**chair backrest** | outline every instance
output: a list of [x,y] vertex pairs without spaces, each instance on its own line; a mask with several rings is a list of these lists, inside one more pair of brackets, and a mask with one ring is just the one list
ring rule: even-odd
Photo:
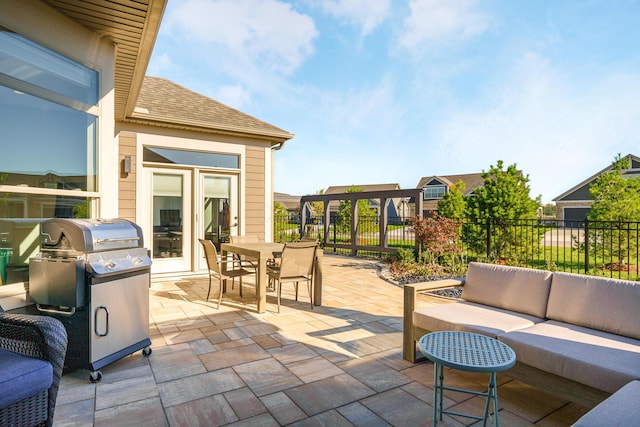
[[245,236],[230,236],[230,242],[233,243],[259,243],[259,239],[257,235],[247,235]]
[[208,269],[216,272],[220,274],[220,267],[218,261],[217,251],[215,246],[212,241],[204,239],[199,239],[199,241],[202,245],[204,250],[206,261],[207,261]]
[[317,247],[317,243],[313,242],[290,242],[285,244],[282,253],[280,268],[280,279],[299,277],[310,277],[313,271]]

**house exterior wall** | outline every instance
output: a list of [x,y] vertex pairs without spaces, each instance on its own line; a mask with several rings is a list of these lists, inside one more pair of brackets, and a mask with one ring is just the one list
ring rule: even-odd
[[564,220],[564,208],[590,208],[592,201],[586,200],[580,201],[556,201],[556,220]]
[[[147,179],[144,168],[159,167],[176,170],[189,169],[237,176],[238,186],[238,206],[237,233],[241,235],[257,235],[260,240],[272,241],[272,215],[267,214],[273,210],[271,186],[271,172],[272,151],[268,142],[253,139],[149,125],[123,122],[118,122],[116,128],[119,144],[119,158],[121,163],[125,155],[131,156],[132,171],[128,176],[120,175],[119,208],[120,216],[132,220],[141,226],[144,232],[145,242],[151,242],[151,202],[148,185],[143,181]],[[239,155],[240,167],[236,170],[220,170],[190,166],[148,164],[143,161],[143,150],[145,146]],[[193,181],[191,214],[196,213],[198,208],[197,191],[198,182]],[[199,248],[195,239],[191,244],[192,252],[197,257]],[[195,257],[191,264],[194,271],[199,269]]]
[[[137,160],[137,135],[132,132],[121,132],[118,137],[119,145],[119,161],[120,167],[118,201],[118,217],[130,220],[135,222],[136,218],[136,180],[138,167]],[[130,159],[131,171],[128,173],[124,172],[123,163],[127,155]]]
[[118,213],[118,188],[113,183],[118,181],[118,148],[114,138],[114,62],[115,48],[113,44],[102,36],[87,29],[46,5],[36,1],[0,0],[0,25],[77,62],[89,67],[99,72],[99,89],[97,151],[98,195],[99,201],[94,208],[94,217],[115,217]]
[[[260,239],[264,241],[269,231],[265,226],[272,223],[265,220],[272,217],[272,212],[269,216],[268,207],[273,212],[273,204],[271,197],[267,197],[267,194],[271,195],[272,191],[268,193],[265,190],[270,182],[270,178],[266,174],[268,161],[270,158],[270,148],[267,153],[264,146],[246,145],[245,177],[246,176],[245,206],[244,215],[240,216],[244,219],[244,234],[251,235],[258,235]],[[269,232],[269,241],[271,240],[271,236]]]

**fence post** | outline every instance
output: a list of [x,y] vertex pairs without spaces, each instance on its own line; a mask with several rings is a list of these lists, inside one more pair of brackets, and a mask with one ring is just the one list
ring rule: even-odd
[[589,241],[589,222],[588,218],[586,218],[584,224],[584,244],[585,248],[584,252],[585,256],[584,262],[585,274],[588,274],[589,268],[589,246],[590,248]]
[[491,219],[487,216],[486,223],[486,255],[487,259],[489,259],[491,251]]

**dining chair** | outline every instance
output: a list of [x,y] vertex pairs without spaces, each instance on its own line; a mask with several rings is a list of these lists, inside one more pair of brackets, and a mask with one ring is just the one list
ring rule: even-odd
[[[234,253],[232,253],[235,263],[233,268],[250,268],[254,270],[257,277],[257,273],[259,265],[259,261],[256,259],[247,258],[246,256]],[[230,243],[259,243],[259,239],[257,235],[249,235],[245,236],[230,236]],[[239,280],[240,284],[240,296],[242,296],[242,276]],[[232,290],[233,288],[233,282],[232,284]]]
[[[236,277],[240,278],[247,275],[254,274],[252,271],[242,268],[233,268],[223,272],[221,266],[225,263],[234,265],[234,260],[222,259],[218,254],[215,245],[210,240],[200,239],[199,240],[203,247],[208,268],[209,274],[209,286],[207,296],[207,300],[208,302],[211,290],[212,276],[217,276],[219,280],[220,290],[217,309],[219,308],[221,303],[224,287],[224,282],[229,279],[235,280]],[[240,296],[242,296],[242,282],[240,285]],[[257,282],[257,274],[256,276],[256,284]]]
[[313,309],[313,275],[318,244],[314,242],[290,242],[285,244],[282,253],[279,265],[268,267],[267,272],[270,279],[277,283],[277,301],[278,313],[280,313],[280,307],[282,288],[282,283],[293,282],[295,287],[295,299],[298,300],[298,284],[302,281],[306,281],[310,300],[311,309]]

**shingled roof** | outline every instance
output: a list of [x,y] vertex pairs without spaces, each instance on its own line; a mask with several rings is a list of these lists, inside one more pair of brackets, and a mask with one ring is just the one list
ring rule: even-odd
[[439,176],[422,177],[419,182],[416,188],[422,188],[430,182],[434,180],[440,181],[442,183],[451,186],[461,181],[465,183],[465,194],[467,195],[473,192],[473,190],[484,185],[484,180],[481,173],[473,173],[471,174],[445,175]]
[[239,135],[270,140],[275,144],[291,139],[294,135],[279,128],[205,96],[192,91],[166,79],[146,76],[144,79],[133,114],[127,120],[131,122],[138,122],[182,129],[193,129],[201,131]]

